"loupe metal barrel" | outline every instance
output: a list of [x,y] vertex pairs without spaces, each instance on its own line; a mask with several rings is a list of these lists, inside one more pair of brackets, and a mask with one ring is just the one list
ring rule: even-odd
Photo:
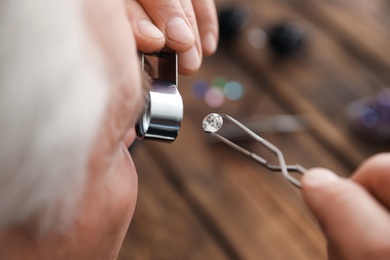
[[181,123],[183,116],[183,103],[182,98],[175,84],[169,81],[154,79],[152,89],[149,93],[149,98],[147,107],[141,116],[139,121],[136,126],[136,132],[139,139],[144,139],[144,138],[170,142],[174,141],[176,138],[180,129]]

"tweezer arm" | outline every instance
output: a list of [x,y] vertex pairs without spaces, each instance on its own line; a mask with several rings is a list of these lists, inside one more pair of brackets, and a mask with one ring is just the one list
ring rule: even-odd
[[279,165],[274,165],[269,163],[262,157],[241,147],[220,135],[214,132],[215,133],[209,133],[221,141],[244,154],[266,168],[272,171],[278,171],[282,172],[283,176],[291,183],[298,188],[301,188],[301,182],[289,174],[289,171],[296,172],[301,174],[305,174],[306,169],[299,165],[286,165],[284,157],[282,153],[279,148],[274,145],[263,138],[259,136],[239,122],[233,118],[225,114],[220,113],[220,116],[226,119],[235,125],[243,131],[253,139],[259,142],[264,146],[270,151],[276,155],[279,161]]

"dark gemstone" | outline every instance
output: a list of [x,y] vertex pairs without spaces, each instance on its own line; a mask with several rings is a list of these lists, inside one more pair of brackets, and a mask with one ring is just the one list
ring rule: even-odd
[[218,15],[220,38],[223,39],[230,39],[237,35],[239,32],[244,26],[249,16],[248,10],[246,8],[240,7],[227,7],[219,10],[218,11]]
[[303,49],[306,41],[306,35],[304,27],[300,23],[296,22],[286,22],[284,23],[277,24],[270,28],[269,33],[269,43],[272,49],[278,54],[284,56],[293,54]]

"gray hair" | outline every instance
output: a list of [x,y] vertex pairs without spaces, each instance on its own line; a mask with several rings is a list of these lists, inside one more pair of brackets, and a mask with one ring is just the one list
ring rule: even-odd
[[88,34],[83,15],[83,1],[73,0],[0,0],[0,223],[0,229],[5,229],[39,219],[38,223],[41,230],[46,230],[53,227],[61,228],[72,220],[72,213],[82,192],[87,176],[88,161],[92,145],[102,121],[107,100],[107,83],[100,50]]

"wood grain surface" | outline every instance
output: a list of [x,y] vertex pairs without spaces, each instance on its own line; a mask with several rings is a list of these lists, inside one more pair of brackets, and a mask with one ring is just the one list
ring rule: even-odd
[[[278,146],[283,152],[287,163],[294,164],[298,163],[307,168],[316,167],[327,167],[342,176],[349,176],[362,161],[376,153],[389,151],[390,143],[378,142],[355,134],[346,115],[347,105],[357,99],[374,95],[380,90],[389,88],[390,78],[390,46],[389,15],[390,5],[388,1],[339,0],[325,1],[303,0],[268,0],[226,1],[220,0],[216,2],[218,8],[240,5],[248,7],[252,13],[246,26],[229,42],[221,42],[218,52],[213,56],[205,59],[200,71],[194,75],[180,78],[179,88],[184,100],[185,114],[178,140],[171,144],[146,141],[137,142],[131,150],[139,175],[139,188],[138,205],[118,259],[309,259],[326,259],[326,243],[317,225],[306,209],[299,190],[290,184],[280,173],[270,172],[223,144],[215,142],[202,130],[201,122],[209,112],[222,112],[239,119],[285,115],[301,115],[306,130],[292,133],[262,132],[261,136]],[[305,51],[296,56],[283,59],[275,57],[269,47],[255,48],[248,41],[248,35],[255,29],[266,30],[280,21],[296,21],[302,24],[307,32],[308,40]],[[192,93],[191,86],[200,80],[210,83],[218,77],[241,83],[244,89],[243,98],[233,101],[226,100],[219,108],[212,108]],[[272,161],[274,157],[256,142],[242,139],[239,144],[258,153]]]

